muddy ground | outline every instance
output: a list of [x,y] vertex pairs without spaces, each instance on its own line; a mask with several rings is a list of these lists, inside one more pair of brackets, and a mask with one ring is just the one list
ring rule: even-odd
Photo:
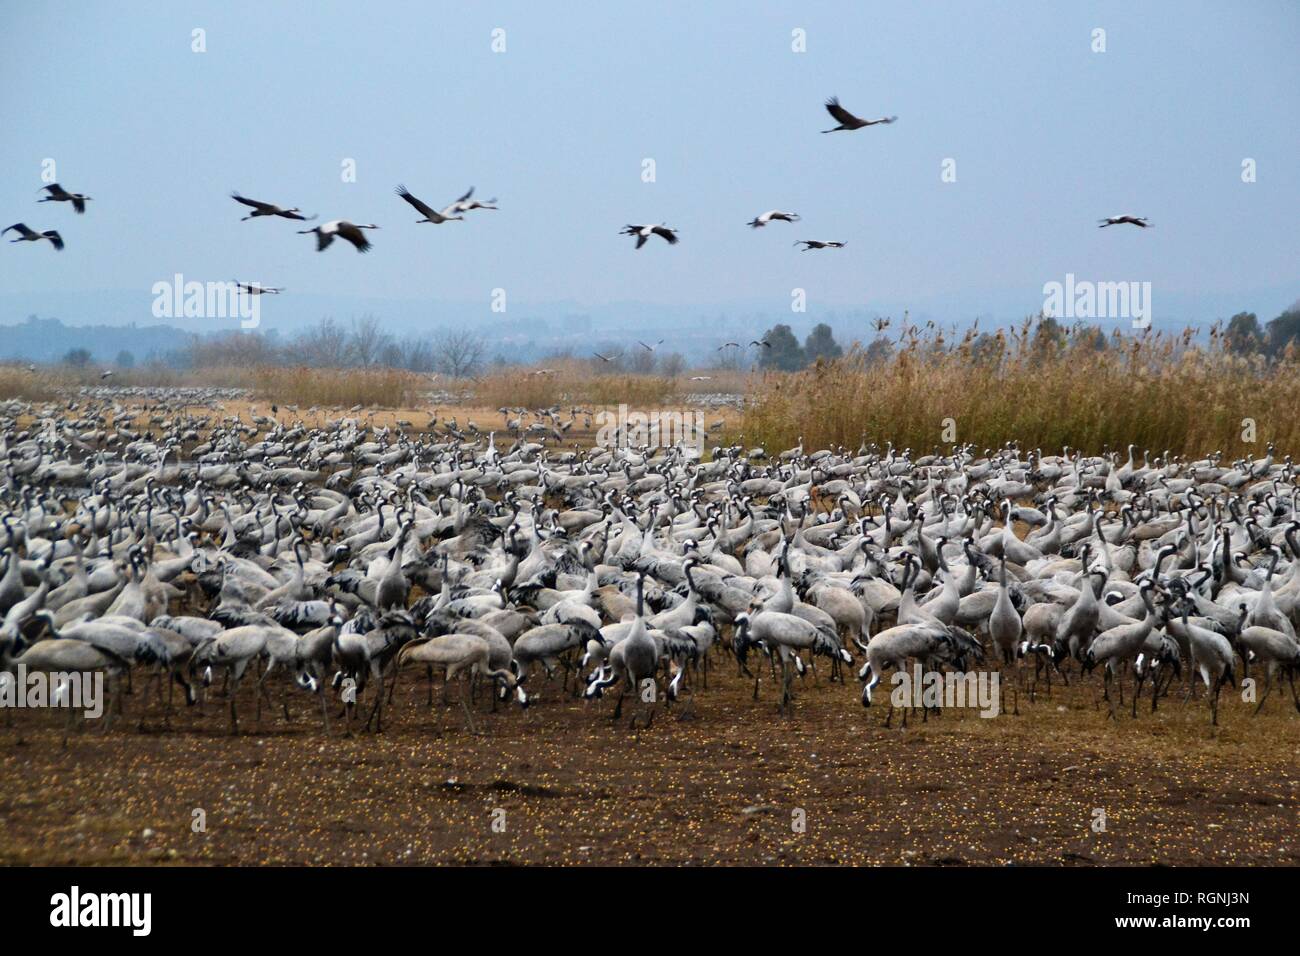
[[[325,737],[314,698],[286,683],[274,684],[275,714],[268,709],[257,733],[250,680],[240,689],[241,734],[229,737],[228,710],[215,684],[203,708],[180,709],[166,731],[155,700],[140,732],[141,680],[106,735],[92,722],[62,746],[64,717],[51,712],[11,711],[0,716],[0,864],[933,864],[1299,864],[1300,854],[1300,716],[1288,696],[1270,698],[1259,718],[1239,697],[1225,697],[1217,731],[1202,701],[1163,700],[1154,716],[1147,704],[1111,723],[1095,705],[1096,680],[1020,701],[1020,715],[982,719],[973,711],[951,711],[903,729],[883,727],[886,706],[861,707],[856,683],[804,682],[790,718],[777,714],[776,688],[765,675],[758,702],[729,659],[719,657],[687,720],[661,707],[650,729],[628,730],[632,707],[613,725],[610,699],[586,705],[537,676],[529,680],[536,706],[490,713],[484,696],[476,704],[477,735],[469,733],[453,686],[452,705],[427,708],[424,672],[404,674],[383,733],[346,736],[337,721]],[[286,722],[278,702],[288,697],[293,721]]]

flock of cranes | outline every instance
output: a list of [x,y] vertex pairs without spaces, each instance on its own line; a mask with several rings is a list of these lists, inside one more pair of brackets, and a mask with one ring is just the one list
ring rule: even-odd
[[1140,696],[1186,708],[1199,695],[1217,724],[1223,688],[1263,678],[1255,713],[1285,681],[1299,710],[1294,680],[1300,663],[1300,516],[1295,465],[1269,453],[1258,460],[1121,455],[961,446],[926,454],[875,445],[817,450],[717,447],[703,459],[684,446],[650,447],[634,429],[615,447],[564,445],[579,411],[504,409],[499,430],[450,421],[378,427],[364,417],[309,426],[292,406],[268,414],[197,413],[177,399],[130,407],[112,398],[82,398],[67,403],[0,405],[0,663],[6,671],[103,671],[112,694],[105,723],[124,708],[125,684],[141,720],[170,721],[179,687],[187,704],[206,708],[223,693],[231,732],[238,732],[241,703],[289,722],[294,701],[307,701],[328,734],[332,718],[381,732],[385,707],[412,705],[394,693],[400,679],[427,679],[430,708],[436,683],[457,683],[465,722],[509,702],[543,712],[563,695],[635,702],[632,722],[649,725],[663,704],[693,714],[713,681],[752,681],[756,713],[774,704],[789,714],[809,680],[843,688],[845,705],[876,706],[889,669],[964,672],[1000,668],[1022,718],[1032,715],[1041,680],[1116,716],[1127,686],[1135,719]]
[[[439,211],[415,196],[403,185],[397,185],[395,192],[422,215],[417,223],[441,224],[464,220],[466,213],[476,210],[498,210],[495,198],[483,201],[473,199],[473,187]],[[336,219],[298,232],[316,235],[317,251],[325,251],[337,237],[349,243],[360,253],[366,253],[373,247],[365,231],[380,229],[376,223],[356,223],[343,219]],[[825,109],[839,125],[820,132],[852,131],[896,122],[898,117],[893,115],[871,119],[860,118],[843,107],[836,96],[825,102]],[[240,221],[264,217],[276,217],[299,221],[314,221],[317,216],[305,217],[299,207],[284,208],[275,204],[245,197],[233,191],[230,197],[253,210]],[[627,224],[618,234],[634,237],[636,250],[642,249],[652,236],[658,236],[671,246],[679,242],[678,230],[663,223]],[[11,242],[48,240],[57,251],[64,248],[63,239],[57,230],[35,231],[20,221],[0,232],[17,231],[18,237]],[[42,188],[46,195],[39,202],[71,202],[78,214],[85,213],[85,204],[91,197],[66,191],[57,182]],[[798,214],[775,209],[760,214],[746,224],[753,228],[762,228],[775,221],[794,223],[802,220]],[[1145,229],[1151,225],[1145,216],[1119,215],[1098,220],[1101,227],[1128,224]],[[803,247],[802,251],[845,248],[846,242],[839,240],[798,240],[793,245]]]
[[[0,231],[0,237],[12,230],[18,234],[17,238],[11,239],[10,242],[18,242],[48,240],[56,251],[64,250],[64,241],[60,233],[56,230],[37,231],[32,229],[22,222],[18,222]],[[91,201],[92,197],[78,193],[69,192],[56,182],[40,188],[46,195],[36,201],[40,203],[49,202],[70,202],[77,214],[84,214],[86,202]]]
[[[440,224],[453,221],[464,221],[465,213],[475,210],[497,210],[495,197],[484,202],[472,199],[473,187],[457,199],[439,211],[428,205],[413,195],[402,185],[395,187],[395,193],[424,216],[417,223]],[[299,230],[299,234],[315,234],[317,241],[317,251],[325,251],[337,237],[346,241],[361,253],[368,252],[372,246],[364,231],[380,229],[376,223],[360,224],[345,220],[333,220],[309,229]],[[282,210],[274,205],[246,199],[233,192],[232,197],[241,202],[259,208],[249,218],[260,215],[276,215],[292,219],[305,219],[297,208]]]

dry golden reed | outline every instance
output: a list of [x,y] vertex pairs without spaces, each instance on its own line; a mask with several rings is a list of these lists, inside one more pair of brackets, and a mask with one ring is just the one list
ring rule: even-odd
[[0,365],[0,400],[52,401],[58,397],[56,389],[60,383],[55,375],[48,370],[33,372],[27,369],[12,365]]
[[1216,332],[1207,347],[1195,347],[1191,330],[1179,335],[1114,336],[1099,350],[1094,342],[1045,342],[1026,327],[979,341],[969,334],[956,349],[944,349],[941,338],[908,340],[901,349],[874,362],[857,346],[841,359],[787,375],[767,375],[756,386],[738,428],[744,442],[774,448],[792,447],[802,435],[805,449],[889,442],[922,454],[963,442],[982,450],[1010,441],[1054,455],[1066,446],[1091,454],[1133,443],[1141,450],[1197,456],[1220,450],[1229,457],[1262,456],[1265,442],[1274,441],[1282,455],[1300,448],[1300,366],[1292,352],[1272,362],[1225,352]]
[[253,370],[250,384],[255,394],[264,400],[298,405],[345,408],[360,404],[368,408],[400,408],[413,407],[422,403],[422,395],[433,387],[429,377],[405,371],[387,368],[355,369],[327,369],[303,367],[262,366]]
[[533,409],[564,405],[615,405],[622,403],[638,406],[648,406],[666,402],[677,393],[682,383],[670,377],[630,374],[594,374],[588,362],[564,361],[551,366],[537,369],[509,368],[487,374],[472,384],[476,402],[489,407],[523,407]]

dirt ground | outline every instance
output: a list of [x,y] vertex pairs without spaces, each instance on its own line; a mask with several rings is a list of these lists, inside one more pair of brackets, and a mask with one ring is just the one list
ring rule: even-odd
[[[729,659],[719,657],[687,720],[661,707],[650,729],[628,730],[632,704],[613,725],[610,699],[586,704],[537,676],[529,680],[536,706],[490,713],[484,696],[475,705],[479,735],[469,733],[453,686],[451,706],[427,707],[424,673],[404,673],[382,734],[324,735],[314,699],[286,683],[272,687],[276,708],[255,731],[251,681],[240,690],[241,736],[228,737],[228,710],[215,685],[205,706],[180,711],[164,731],[156,701],[139,731],[141,684],[107,734],[90,725],[61,746],[63,717],[50,712],[8,711],[0,719],[0,863],[9,864],[1009,864],[1300,864],[1300,716],[1288,697],[1272,696],[1259,718],[1238,697],[1225,697],[1216,731],[1204,703],[1167,700],[1111,723],[1095,706],[1094,680],[1020,702],[1021,715],[982,719],[968,709],[884,730],[885,706],[861,707],[857,686],[805,680],[790,718],[777,714],[776,688],[765,674],[757,703]],[[278,702],[290,699],[292,722],[286,722]]]

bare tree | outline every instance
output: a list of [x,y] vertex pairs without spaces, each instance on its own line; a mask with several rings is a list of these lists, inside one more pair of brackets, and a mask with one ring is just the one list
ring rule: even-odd
[[378,318],[370,314],[366,314],[360,320],[353,319],[349,344],[349,350],[354,364],[365,367],[378,363],[386,347],[392,340],[391,336],[381,330]]
[[686,360],[679,352],[674,352],[666,355],[660,360],[660,373],[666,377],[675,378],[683,373],[686,368]]
[[435,353],[432,345],[428,340],[415,336],[407,336],[401,341],[400,346],[402,353],[402,367],[413,372],[425,373],[434,371],[437,367]]
[[435,337],[433,348],[436,355],[436,368],[442,373],[450,377],[459,378],[473,376],[481,369],[486,348],[483,338],[467,328],[460,330],[445,330]]
[[654,371],[656,363],[655,353],[638,345],[632,348],[627,354],[625,360],[627,370],[635,374],[649,374]]
[[715,352],[716,357],[713,363],[715,367],[721,370],[739,371],[744,368],[744,347],[727,346]]
[[190,368],[231,367],[251,368],[257,366],[275,364],[278,357],[277,353],[263,335],[231,331],[204,337],[195,336],[190,343]]
[[291,345],[290,350],[296,360],[304,364],[317,367],[336,368],[346,365],[348,361],[348,331],[332,318],[327,318],[300,334]]
[[396,341],[389,339],[380,349],[376,364],[386,368],[395,369],[405,368],[405,355],[402,348]]

